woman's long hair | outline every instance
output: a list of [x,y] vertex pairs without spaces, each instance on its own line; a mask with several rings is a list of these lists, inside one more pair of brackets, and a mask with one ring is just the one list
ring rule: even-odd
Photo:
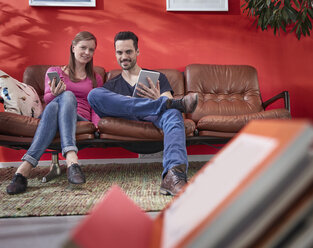
[[[87,31],[81,31],[74,38],[70,47],[70,55],[68,67],[69,71],[69,77],[71,81],[76,82],[80,80],[75,77],[75,70],[76,66],[75,62],[75,58],[74,54],[72,50],[72,46],[77,45],[80,41],[93,40],[95,41],[95,45],[97,46],[97,41],[95,36],[89,32]],[[97,86],[96,78],[95,73],[93,67],[93,58],[86,64],[85,68],[86,72],[88,78],[90,78],[92,82],[93,88],[96,88]]]

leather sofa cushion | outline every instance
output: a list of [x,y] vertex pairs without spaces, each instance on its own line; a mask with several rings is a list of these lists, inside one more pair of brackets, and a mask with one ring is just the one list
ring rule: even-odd
[[215,65],[193,64],[187,66],[185,71],[186,81],[186,95],[190,92],[199,92],[199,103],[197,108],[194,113],[186,115],[188,117],[196,122],[206,115],[225,116],[247,114],[263,111],[259,88],[256,69],[250,66],[240,65]]
[[[26,116],[22,116],[14,113],[2,112],[0,112],[0,134],[6,135],[17,136],[29,137],[33,137],[35,133],[40,120],[40,119],[30,117]],[[80,121],[82,122],[77,122],[76,136],[77,135],[87,134],[91,134],[93,135],[96,130],[96,128],[92,122],[86,121]]]
[[[163,134],[162,130],[154,126],[153,123],[149,122],[140,121],[128,120],[121,118],[108,117],[104,117],[99,120],[98,124],[98,128],[101,134],[100,138],[105,138],[125,140],[163,140]],[[184,122],[185,126],[186,136],[193,136],[195,128],[195,123],[191,120],[186,119]]]
[[[247,124],[250,120],[257,119],[273,119],[277,118],[284,119],[290,119],[290,112],[285,109],[272,109],[274,110],[262,111],[260,112],[241,115],[231,115],[227,116],[213,115],[208,115],[200,119],[197,124],[197,129],[200,130],[221,131],[224,132],[237,132]],[[222,137],[224,136],[219,136]]]

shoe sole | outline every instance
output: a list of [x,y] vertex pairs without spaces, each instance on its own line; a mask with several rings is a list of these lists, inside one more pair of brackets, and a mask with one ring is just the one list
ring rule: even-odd
[[26,192],[26,188],[24,191],[14,192],[7,191],[6,190],[7,194],[11,195],[15,195],[20,194]]
[[198,94],[196,94],[196,102],[193,108],[189,113],[193,113],[195,110],[198,104],[198,97],[199,99]]
[[164,195],[168,195],[175,196],[175,194],[174,194],[170,191],[163,188],[160,188],[160,193]]
[[69,183],[72,184],[77,185],[81,184],[85,184],[86,182],[87,181],[79,182],[72,182],[68,180]]
[[187,112],[187,108],[185,105],[185,110],[183,112],[186,114],[190,114],[194,112],[197,107],[198,103],[199,99],[198,101],[199,97],[197,92],[195,102],[192,109],[189,109]]

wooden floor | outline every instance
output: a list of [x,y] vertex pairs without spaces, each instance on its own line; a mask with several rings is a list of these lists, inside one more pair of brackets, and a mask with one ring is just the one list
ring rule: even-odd
[[[0,218],[0,248],[43,248],[41,247],[50,248],[60,248],[65,242],[69,236],[71,232],[82,219],[85,216],[54,216],[50,217],[34,217],[12,218]],[[156,212],[150,212],[147,214],[153,218],[159,213]]]

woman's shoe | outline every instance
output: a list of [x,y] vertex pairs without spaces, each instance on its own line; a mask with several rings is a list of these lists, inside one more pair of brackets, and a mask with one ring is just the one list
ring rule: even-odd
[[67,169],[67,177],[69,182],[73,184],[82,184],[86,182],[85,177],[80,167],[76,162],[75,164],[73,164],[69,167]]
[[8,185],[6,189],[8,194],[13,195],[13,194],[17,194],[25,192],[27,187],[27,178],[22,175],[23,174],[17,173],[16,173],[13,178],[10,184]]

